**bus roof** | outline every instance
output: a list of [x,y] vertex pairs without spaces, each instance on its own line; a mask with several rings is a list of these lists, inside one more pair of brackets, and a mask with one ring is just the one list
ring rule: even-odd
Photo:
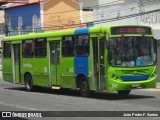
[[9,41],[12,40],[10,41],[19,40],[29,39],[38,38],[42,38],[55,36],[66,35],[74,35],[74,33],[75,29],[70,29],[72,30],[68,30],[54,31],[49,32],[37,33],[32,33],[24,35],[13,36],[5,37],[4,36],[3,41]]
[[115,24],[117,25],[112,25],[100,26],[96,26],[88,28],[80,28],[74,29],[64,30],[54,31],[39,33],[32,33],[24,35],[13,36],[5,37],[4,36],[3,41],[10,41],[23,40],[27,39],[40,38],[51,37],[70,35],[75,35],[73,34],[77,35],[80,34],[95,33],[101,32],[103,33],[108,31],[109,32],[111,31],[107,28],[113,27],[124,26],[139,26],[144,27],[148,27],[152,28],[150,26],[138,25],[129,25],[123,24],[125,25]]

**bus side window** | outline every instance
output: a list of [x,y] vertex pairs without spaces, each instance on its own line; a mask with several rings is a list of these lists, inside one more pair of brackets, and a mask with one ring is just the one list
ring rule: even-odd
[[11,56],[11,42],[4,42],[3,46],[4,45],[3,53],[5,54],[3,54],[4,58],[10,58]]
[[47,42],[46,44],[46,39],[42,38],[38,38],[40,39],[36,39],[35,42],[35,57],[45,57],[46,55],[46,48]]
[[87,34],[83,35],[77,35],[76,38],[76,55],[79,56],[88,56],[89,54],[89,35]]
[[69,57],[74,56],[74,36],[65,36],[61,39],[63,39],[62,42],[62,55],[65,57]]
[[33,49],[34,41],[32,40],[26,40],[22,42],[22,57],[25,58],[32,58],[33,56],[34,50]]

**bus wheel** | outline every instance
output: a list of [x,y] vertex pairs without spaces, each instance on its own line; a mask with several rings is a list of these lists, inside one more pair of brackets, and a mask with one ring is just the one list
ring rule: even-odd
[[30,74],[27,74],[25,77],[25,84],[26,90],[31,92],[33,89],[33,83],[32,78]]
[[89,85],[87,81],[83,79],[83,80],[80,81],[80,87],[79,85],[80,89],[80,92],[81,96],[85,97],[89,97],[90,94]]
[[121,97],[125,97],[128,96],[131,91],[132,90],[121,90],[123,91],[118,91],[118,93]]

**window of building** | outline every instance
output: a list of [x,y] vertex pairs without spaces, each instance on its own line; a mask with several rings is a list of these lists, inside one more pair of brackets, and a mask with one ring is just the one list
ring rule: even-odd
[[4,42],[4,47],[3,51],[4,55],[3,53],[4,57],[5,58],[10,58],[11,56],[11,42]]
[[77,35],[76,38],[76,55],[81,56],[88,56],[89,54],[89,35]]
[[33,57],[34,51],[34,41],[32,40],[25,40],[24,42],[23,40],[22,47],[22,54],[23,58],[29,58]]
[[37,15],[33,15],[32,20],[33,33],[34,32],[38,31],[37,30],[38,22]]
[[62,55],[67,57],[68,56],[73,56],[74,54],[74,36],[64,36],[62,42]]
[[47,43],[46,45],[46,39],[42,38],[38,38],[40,39],[36,39],[35,42],[35,56],[38,57],[45,57],[46,55],[46,47]]
[[9,18],[8,22],[8,26],[10,32],[11,30],[11,18]]
[[21,34],[19,35],[23,34],[23,20],[21,16],[18,18],[18,34]]
[[23,26],[23,20],[21,16],[18,18],[18,29],[21,30]]
[[84,8],[83,11],[93,11],[93,9],[89,8]]

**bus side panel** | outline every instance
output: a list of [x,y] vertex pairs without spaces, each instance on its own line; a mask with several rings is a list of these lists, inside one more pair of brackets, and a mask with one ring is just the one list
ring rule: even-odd
[[82,74],[86,76],[87,78],[88,76],[88,57],[75,57],[74,60],[74,64],[75,76],[79,75],[77,74]]
[[34,65],[32,61],[34,60],[31,60],[35,58],[22,58],[21,61],[21,79],[24,83],[25,75],[27,73],[29,73],[32,77],[33,83],[35,83],[35,81],[33,69]]
[[28,59],[30,58],[24,59],[26,58],[22,59],[22,65],[21,67],[22,71],[22,75],[24,78],[24,74],[27,72],[31,74],[33,82],[34,85],[41,86],[50,86],[49,74],[48,63],[48,58],[34,58]]
[[35,60],[35,64],[33,68],[34,74],[36,80],[35,83],[36,81],[35,85],[44,86],[49,87],[50,85],[49,75],[48,62],[48,58],[36,58]]
[[67,88],[75,88],[76,87],[75,83],[74,70],[74,58],[72,57],[62,57],[61,62],[60,68],[62,69],[60,70],[61,76],[61,80],[62,78],[61,84],[62,86],[60,87]]
[[3,67],[2,71],[3,69],[3,80],[6,81],[13,83],[14,81],[13,82],[13,77],[12,64],[12,59],[10,58],[5,58],[5,60],[4,58],[2,62],[3,62],[2,68]]

